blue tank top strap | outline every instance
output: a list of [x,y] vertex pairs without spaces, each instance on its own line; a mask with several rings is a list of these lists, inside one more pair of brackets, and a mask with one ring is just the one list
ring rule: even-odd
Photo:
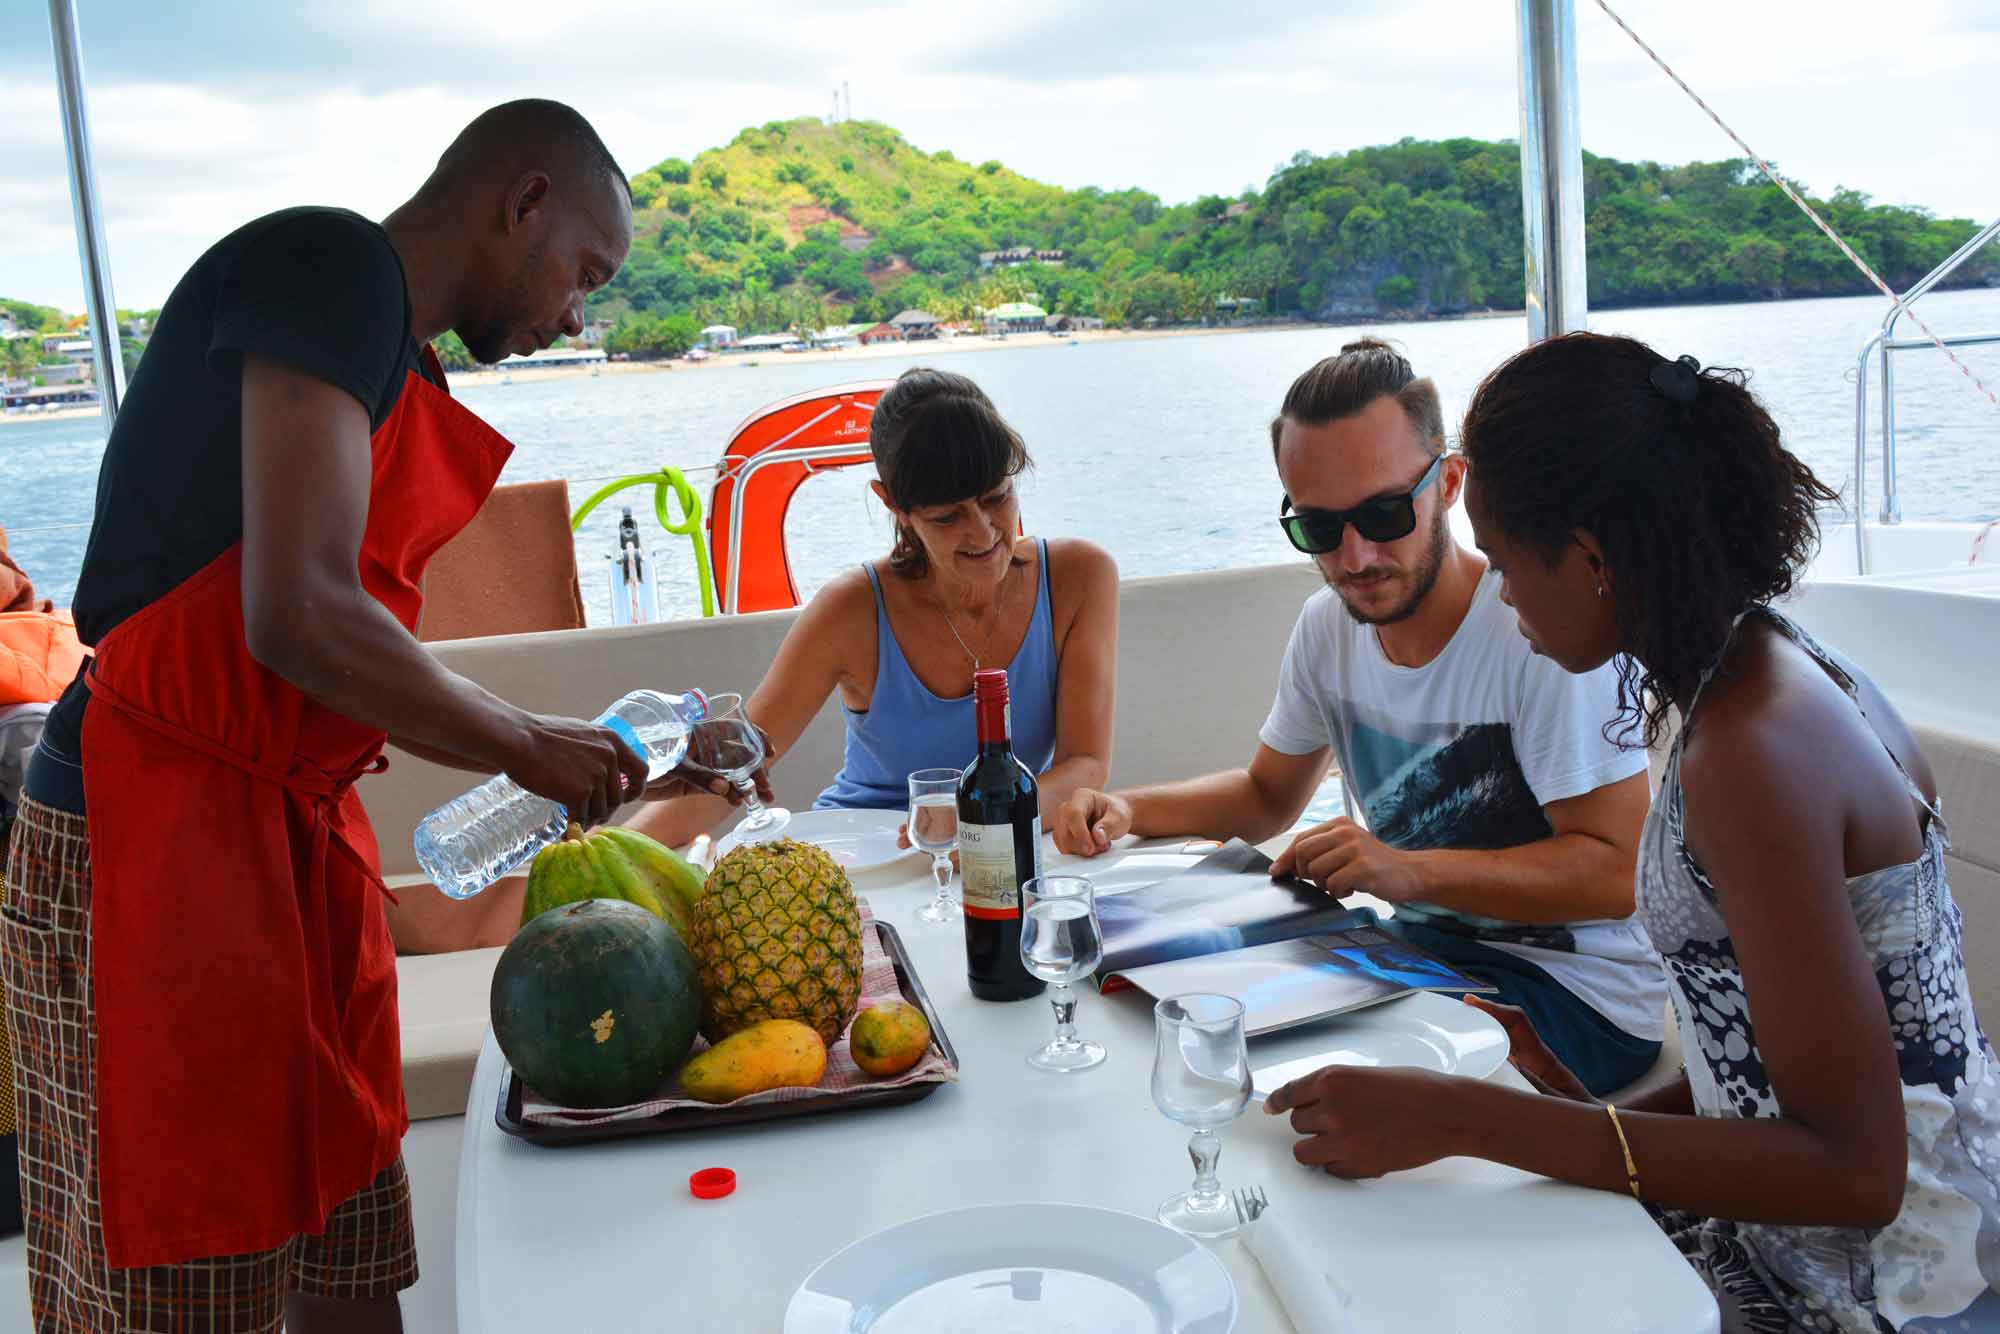
[[1048,540],[1038,539],[1040,566],[1038,582],[1038,604],[1037,611],[1044,619],[1043,629],[1052,642],[1052,584]]
[[861,566],[870,583],[875,609],[877,628],[877,667],[876,678],[878,686],[883,677],[889,653],[894,644],[894,640],[887,613],[886,602],[879,576],[871,561]]

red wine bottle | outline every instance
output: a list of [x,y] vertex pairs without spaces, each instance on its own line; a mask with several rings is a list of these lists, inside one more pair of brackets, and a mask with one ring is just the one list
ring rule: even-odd
[[957,798],[963,912],[970,991],[976,998],[999,1001],[1024,999],[1042,993],[1046,982],[1030,974],[1020,959],[1021,883],[1040,875],[1041,835],[1037,786],[1033,774],[1016,758],[1011,747],[1007,673],[999,669],[981,669],[973,673],[978,754],[960,781]]

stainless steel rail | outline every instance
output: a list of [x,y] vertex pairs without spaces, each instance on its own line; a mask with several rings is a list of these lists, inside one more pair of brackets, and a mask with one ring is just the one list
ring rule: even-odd
[[1584,194],[1577,88],[1574,0],[1517,0],[1526,305],[1529,342],[1587,328],[1587,282],[1585,265]]
[[95,370],[107,434],[116,419],[125,385],[116,307],[112,291],[108,247],[99,209],[85,98],[85,81],[76,19],[72,0],[49,0],[50,29],[59,86],[78,246],[86,289],[87,310],[96,363]]
[[[2000,234],[2000,219],[1982,229],[1917,282],[1885,314],[1881,327],[1863,346],[1857,357],[1856,381],[1854,499],[1852,504],[1858,572],[1868,574],[1869,561],[1865,535],[1867,451],[1867,394],[1869,358],[1879,349],[1881,353],[1881,430],[1883,441],[1883,494],[1878,521],[1886,526],[1902,522],[1897,483],[1897,451],[1895,405],[1894,352],[1935,348],[1930,338],[1898,339],[1893,335],[1903,312]],[[1949,347],[2000,344],[2000,332],[1940,336],[1938,341]]]

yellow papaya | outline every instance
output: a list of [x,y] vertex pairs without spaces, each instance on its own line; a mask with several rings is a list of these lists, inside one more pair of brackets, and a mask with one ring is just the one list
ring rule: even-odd
[[688,1060],[680,1072],[681,1087],[688,1097],[708,1103],[722,1103],[779,1087],[812,1086],[824,1075],[827,1057],[826,1046],[812,1027],[796,1020],[774,1019],[750,1025]]
[[705,892],[706,873],[669,848],[636,830],[625,827],[605,827],[593,832],[593,837],[623,852],[639,879],[650,887],[665,907],[668,918],[681,928],[686,939],[685,923],[691,921],[694,905]]
[[910,1069],[923,1057],[930,1043],[930,1028],[921,1010],[905,1002],[895,1001],[868,1007],[855,1020],[849,1034],[850,1053],[857,1066],[867,1073],[878,1076],[894,1076]]

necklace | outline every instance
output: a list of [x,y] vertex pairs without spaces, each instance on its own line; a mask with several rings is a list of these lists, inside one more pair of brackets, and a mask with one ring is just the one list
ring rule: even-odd
[[995,605],[994,621],[981,644],[979,652],[974,652],[957,629],[954,619],[941,597],[937,604],[951,634],[970,659],[976,672],[983,666],[982,657],[988,649],[1002,619],[1011,571],[1010,566],[1002,581]]

